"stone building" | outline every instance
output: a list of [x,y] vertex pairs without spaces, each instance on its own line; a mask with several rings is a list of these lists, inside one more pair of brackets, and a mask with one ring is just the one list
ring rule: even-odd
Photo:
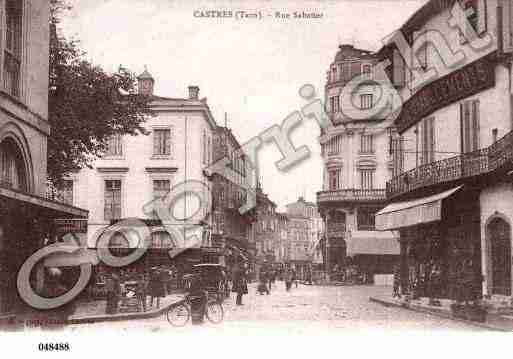
[[225,248],[222,262],[230,267],[239,260],[249,261],[250,267],[254,267],[255,257],[255,230],[254,225],[257,219],[255,208],[243,213],[238,210],[246,204],[248,192],[244,185],[246,183],[253,183],[253,172],[245,155],[240,152],[241,145],[231,130],[227,127],[218,126],[214,138],[214,162],[226,157],[228,161],[227,166],[235,172],[236,178],[234,182],[218,173],[213,173],[212,177],[213,199],[213,234],[212,238],[215,247]]
[[[75,218],[87,218],[87,211],[47,199],[47,139],[52,134],[48,119],[48,84],[49,62],[49,2],[45,0],[8,0],[0,2],[0,17],[2,40],[0,46],[2,57],[0,68],[0,159],[0,322],[7,315],[21,311],[25,307],[17,294],[16,277],[20,267],[28,257],[51,241],[55,240],[56,231],[54,219]],[[42,287],[41,275],[36,275],[37,283],[32,283],[36,291]]]
[[[111,225],[127,218],[139,219],[148,226],[151,233],[151,242],[147,254],[133,266],[147,267],[159,264],[170,264],[170,259],[168,253],[170,249],[182,246],[173,230],[184,226],[168,216],[162,217],[154,206],[156,200],[166,198],[168,193],[178,195],[169,211],[177,219],[192,215],[200,205],[194,196],[179,196],[185,191],[184,183],[199,183],[202,191],[210,191],[211,180],[204,171],[214,161],[213,142],[218,128],[206,100],[199,98],[199,88],[195,86],[188,86],[188,96],[184,98],[163,97],[154,94],[155,80],[146,69],[138,78],[138,88],[141,93],[151,97],[150,107],[154,114],[143,124],[150,135],[126,136],[116,135],[110,139],[108,149],[102,158],[95,160],[91,168],[84,168],[66,178],[70,189],[68,199],[71,203],[89,209],[88,233],[89,247],[95,248],[102,232]],[[203,251],[198,248],[211,246],[209,234],[212,226],[211,208],[207,208],[208,214],[203,218],[194,218],[190,226],[200,234],[201,241],[193,244],[186,257],[180,264],[186,267],[221,254],[215,251]],[[119,238],[113,239],[120,247],[129,245],[121,233]]]
[[[323,188],[317,195],[317,206],[324,222],[326,238],[323,247],[326,267],[329,273],[335,268],[342,268],[346,266],[349,257],[365,271],[373,273],[391,273],[393,264],[399,254],[398,233],[375,231],[374,214],[386,205],[385,183],[392,175],[392,157],[389,153],[389,145],[392,134],[392,120],[381,113],[369,114],[379,99],[379,85],[385,75],[376,71],[374,66],[379,60],[376,54],[366,50],[358,49],[350,45],[341,45],[327,73],[327,81],[325,89],[325,101],[329,118],[332,126],[322,130],[319,140],[324,164],[323,171]],[[350,92],[344,92],[356,77],[361,80]]]
[[[393,148],[395,175],[387,184],[387,199],[390,204],[376,215],[377,226],[381,229],[401,231],[401,274],[403,290],[422,296],[429,295],[446,298],[459,299],[470,294],[474,298],[482,295],[494,299],[512,298],[511,228],[513,217],[513,189],[511,175],[513,168],[513,110],[511,101],[513,4],[510,0],[470,0],[452,1],[430,0],[416,12],[399,29],[412,49],[402,53],[394,42],[380,49],[380,55],[393,61],[388,73],[403,100],[402,110],[393,125],[398,129]],[[430,69],[436,69],[438,75],[419,86],[410,86],[412,78],[425,75]],[[448,44],[453,55],[463,54],[463,61],[455,61],[448,51],[439,51],[441,44],[436,34],[441,34]],[[463,21],[467,25],[458,27],[450,25],[452,19]],[[433,272],[441,285],[431,290]],[[472,10],[463,15],[463,9]]]

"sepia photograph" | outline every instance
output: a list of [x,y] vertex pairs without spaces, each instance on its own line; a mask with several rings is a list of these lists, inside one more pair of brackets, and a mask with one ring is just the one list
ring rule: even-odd
[[[186,355],[271,356],[309,356],[301,348],[306,345],[332,357],[350,343],[374,354],[351,350],[351,356],[377,357],[385,347],[394,356],[422,356],[445,346],[425,345],[425,335],[463,335],[496,335],[513,331],[512,260],[513,184],[513,0],[0,0],[0,345],[36,355],[55,354],[87,355],[105,346],[104,355],[147,355],[175,346]],[[458,356],[471,347],[451,345],[447,357]],[[282,341],[282,351],[273,353],[273,343]]]

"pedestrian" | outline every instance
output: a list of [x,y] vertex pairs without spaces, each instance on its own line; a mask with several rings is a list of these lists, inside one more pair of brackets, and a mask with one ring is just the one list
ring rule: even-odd
[[139,304],[142,311],[146,312],[147,282],[144,274],[141,274],[138,279],[137,281],[136,294],[138,298]]
[[286,291],[290,291],[292,284],[293,278],[293,274],[291,269],[287,269],[285,272],[284,277],[284,279],[286,287]]
[[267,273],[265,271],[261,271],[259,280],[260,278],[259,284],[257,290],[261,296],[264,292],[268,294],[269,296],[270,292],[268,286],[267,288],[268,277]]
[[[45,318],[41,320],[42,326],[46,329],[60,329],[66,324],[68,319],[73,313],[75,309],[74,302],[72,300],[66,304],[57,308],[50,310],[45,313]],[[63,284],[62,271],[58,268],[48,268],[46,277],[47,277],[43,291],[44,297],[51,298],[58,297],[68,292],[69,289]]]
[[393,280],[393,298],[398,297],[396,298],[401,298],[400,289],[400,267],[399,265],[395,265],[394,269]]
[[248,293],[246,274],[245,270],[240,264],[236,264],[233,273],[233,282],[232,291],[237,294],[236,299],[236,305],[243,305],[242,300],[243,295]]
[[165,297],[166,293],[165,284],[162,277],[161,273],[158,269],[154,269],[151,273],[149,282],[150,302],[150,307],[154,306],[153,305],[154,299],[156,299],[156,308],[159,309],[160,307],[160,298]]
[[118,305],[121,293],[121,286],[119,276],[115,273],[111,273],[111,275],[107,278],[106,283],[107,298],[106,313],[109,314],[116,314],[118,310]]
[[294,284],[295,282],[295,286],[297,289],[298,285],[298,281],[297,274],[295,270],[296,269],[292,269],[292,280]]

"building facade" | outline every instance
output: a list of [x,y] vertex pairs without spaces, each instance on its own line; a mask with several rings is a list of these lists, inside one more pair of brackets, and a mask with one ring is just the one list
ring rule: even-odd
[[286,257],[287,261],[295,266],[301,278],[305,277],[307,272],[311,271],[312,265],[318,257],[318,249],[321,236],[323,232],[323,221],[319,214],[317,207],[314,203],[305,201],[303,197],[299,197],[297,201],[286,205],[286,213],[288,220],[288,233],[286,245]]
[[[67,177],[69,192],[67,200],[76,205],[89,209],[88,232],[89,247],[96,248],[98,239],[106,228],[124,219],[131,218],[141,219],[151,230],[151,242],[147,254],[133,266],[149,266],[171,263],[167,251],[183,245],[174,231],[178,226],[182,231],[183,225],[172,218],[182,219],[193,214],[199,205],[193,196],[181,196],[186,188],[183,184],[201,183],[201,191],[211,191],[211,180],[205,173],[205,169],[214,161],[213,142],[217,132],[217,125],[205,100],[199,98],[199,88],[195,86],[188,86],[188,98],[169,98],[155,95],[153,91],[155,80],[146,69],[138,78],[139,92],[150,97],[150,107],[153,113],[143,125],[150,135],[126,136],[116,135],[110,139],[108,149],[102,158],[95,160],[91,168],[85,168]],[[198,230],[202,237],[201,243],[195,243],[193,247],[211,247],[209,232],[212,227],[211,207],[204,218],[194,218],[193,228]],[[193,248],[184,266],[205,260],[204,256],[214,255]],[[156,207],[156,201],[164,199],[169,215],[163,215]],[[119,237],[119,246],[126,246],[128,239]],[[178,198],[171,198],[174,193]]]
[[[392,120],[379,114],[361,118],[353,115],[352,108],[363,113],[373,108],[379,97],[379,84],[383,78],[383,74],[375,71],[374,65],[378,62],[378,56],[370,51],[355,48],[351,45],[341,45],[327,73],[325,96],[326,109],[332,126],[322,130],[319,140],[324,164],[323,173],[323,190],[317,193],[317,204],[325,226],[325,237],[323,250],[327,272],[331,272],[335,267],[342,268],[346,266],[349,257],[357,261],[363,270],[374,273],[391,273],[394,260],[399,253],[398,238],[397,233],[376,231],[374,219],[374,214],[385,206],[386,197],[385,188],[386,180],[390,178],[392,173],[392,157],[389,153],[389,145],[392,134]],[[362,79],[353,90],[346,94],[343,90],[357,77]]]
[[[379,52],[393,62],[389,73],[403,100],[401,112],[395,120],[397,135],[394,142],[394,161],[395,175],[387,184],[387,198],[390,204],[375,217],[380,229],[395,229],[401,231],[401,274],[403,291],[420,296],[434,296],[459,300],[483,296],[493,298],[511,297],[511,234],[513,190],[511,178],[513,136],[511,80],[513,75],[511,69],[513,10],[511,1],[494,0],[452,1],[430,0],[399,29],[410,45],[415,42],[414,51],[401,55],[399,49],[391,43]],[[464,61],[442,61],[435,34],[443,34],[453,54],[457,52],[464,55]],[[415,70],[422,74],[435,67],[439,76],[420,86],[408,86]],[[450,25],[450,19],[457,13],[469,8],[473,9],[463,18],[468,25],[458,28]],[[416,56],[421,68],[415,68],[412,55]]]
[[242,214],[239,210],[246,203],[248,194],[245,184],[252,183],[253,174],[246,156],[242,153],[240,144],[230,129],[226,127],[218,126],[214,138],[214,161],[219,161],[224,158],[228,159],[227,165],[236,174],[235,182],[217,173],[212,174],[213,202],[213,237],[214,247],[225,249],[221,262],[231,267],[239,260],[250,262],[250,267],[254,267],[255,257],[255,243],[254,224],[256,220],[256,211],[252,209]]
[[[49,2],[45,0],[6,0],[0,2],[1,53],[0,72],[0,174],[0,322],[4,315],[23,310],[24,304],[17,294],[16,279],[18,271],[25,260],[37,250],[55,239],[55,219],[74,218],[87,218],[87,211],[47,199],[47,140],[51,133],[48,117],[48,84],[49,62]],[[42,289],[44,274],[39,267],[33,287],[38,291]]]

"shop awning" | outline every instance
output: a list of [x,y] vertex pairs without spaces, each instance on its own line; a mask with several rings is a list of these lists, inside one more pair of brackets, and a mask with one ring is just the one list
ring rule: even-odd
[[88,211],[86,210],[68,205],[31,194],[10,189],[0,187],[0,197],[6,198],[11,200],[18,201],[31,206],[35,206],[49,211],[55,216],[60,216],[82,218],[88,218]]
[[441,220],[441,215],[442,201],[463,187],[459,186],[449,190],[430,196],[418,199],[390,204],[376,214],[375,219],[375,225],[378,230],[390,230],[407,227],[423,223],[427,223]]
[[346,251],[348,256],[361,255],[400,255],[400,248],[398,238],[389,236],[380,238],[379,236],[374,235],[372,236],[352,237],[346,240]]

